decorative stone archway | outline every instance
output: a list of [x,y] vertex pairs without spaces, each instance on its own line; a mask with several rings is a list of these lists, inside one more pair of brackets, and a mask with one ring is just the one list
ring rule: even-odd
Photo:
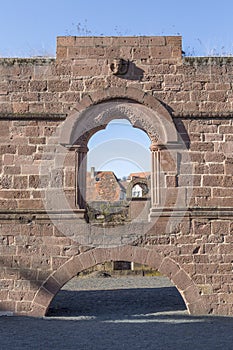
[[116,119],[127,119],[133,126],[146,132],[151,141],[151,157],[152,161],[151,182],[151,202],[152,208],[161,204],[160,187],[160,181],[164,182],[161,178],[162,175],[160,170],[161,154],[162,150],[175,150],[180,148],[177,132],[171,116],[165,107],[155,98],[144,93],[140,95],[140,91],[133,89],[118,89],[117,91],[109,89],[108,91],[102,91],[102,96],[96,101],[92,101],[93,98],[90,94],[87,98],[86,108],[82,108],[83,100],[81,105],[76,106],[75,111],[63,124],[61,130],[61,138],[60,143],[67,148],[76,152],[77,166],[77,189],[76,204],[79,209],[85,209],[85,189],[86,185],[85,181],[86,175],[86,155],[88,151],[87,144],[91,136],[99,130],[104,129],[111,120]]
[[169,257],[166,257],[156,250],[155,248],[149,249],[133,246],[120,246],[122,247],[110,248],[96,248],[71,258],[56,271],[50,275],[37,292],[32,302],[29,315],[38,316],[44,316],[46,313],[52,300],[62,287],[66,283],[80,272],[99,264],[111,261],[125,261],[143,264],[156,269],[172,281],[180,293],[190,314],[207,314],[209,311],[204,302],[200,294],[198,289],[194,283],[184,270],[173,260]]

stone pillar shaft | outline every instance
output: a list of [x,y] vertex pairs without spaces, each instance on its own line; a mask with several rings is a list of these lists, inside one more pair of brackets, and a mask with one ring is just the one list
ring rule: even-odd
[[152,208],[160,204],[160,154],[160,146],[156,144],[152,143],[151,148],[150,146],[151,154],[151,162],[152,166],[151,173],[151,204]]
[[158,205],[160,200],[159,182],[160,166],[160,152],[158,151],[153,151],[151,152],[152,162],[151,183],[151,194],[152,206]]

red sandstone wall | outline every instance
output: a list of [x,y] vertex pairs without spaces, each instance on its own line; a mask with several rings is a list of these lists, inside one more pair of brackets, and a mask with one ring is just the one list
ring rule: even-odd
[[[194,282],[198,292],[196,298],[203,300],[203,312],[213,312],[217,314],[233,314],[232,254],[233,246],[232,232],[233,164],[232,82],[233,58],[181,58],[181,37],[84,38],[70,37],[59,37],[57,44],[57,59],[0,59],[0,253],[0,289],[1,309],[34,314],[42,314],[46,306],[32,304],[38,289],[51,274],[76,255],[88,249],[90,229],[98,236],[98,230],[93,227],[86,229],[81,241],[72,238],[72,234],[77,234],[77,230],[67,237],[54,226],[44,210],[43,199],[47,190],[63,187],[72,208],[75,208],[75,152],[70,152],[62,166],[54,173],[40,173],[41,160],[45,157],[48,162],[56,162],[54,146],[58,143],[56,129],[75,107],[84,108],[108,98],[122,97],[122,90],[126,97],[151,106],[153,102],[148,96],[152,95],[163,103],[171,114],[178,131],[187,145],[187,152],[183,152],[175,165],[163,153],[163,165],[167,198],[166,206],[172,208],[177,198],[177,188],[181,191],[181,206],[189,204],[190,209],[181,222],[175,217],[168,230],[168,219],[166,215],[151,227],[146,236],[140,236],[141,223],[132,232],[122,227],[123,245],[131,233],[135,239],[134,245],[145,246],[170,259]],[[108,65],[118,56],[130,61],[129,72],[124,76],[113,75]],[[188,288],[176,277],[177,286],[184,295],[188,295]],[[170,267],[161,271],[170,276]],[[43,305],[49,300],[46,291]],[[50,286],[50,295],[57,289]],[[84,219],[80,218],[81,228]]]
[[[118,87],[116,88],[133,87],[153,95],[167,105],[172,114],[178,131],[187,143],[190,150],[190,155],[193,165],[191,170],[184,154],[178,178],[177,174],[166,173],[166,187],[189,187],[190,180],[187,171],[194,175],[194,197],[190,204],[194,206],[231,206],[233,130],[232,121],[232,86],[231,79],[233,64],[231,58],[181,58],[181,37],[168,37],[96,38],[58,37],[57,59],[0,59],[0,110],[1,126],[0,133],[1,168],[2,172],[0,177],[2,208],[41,208],[38,180],[38,168],[46,144],[53,142],[52,138],[58,125],[67,116],[85,94],[96,93],[103,88]],[[130,60],[131,64],[129,71],[123,78],[111,74],[109,64],[113,57],[119,57]],[[75,180],[73,176],[72,160],[67,169],[60,169],[60,181],[71,189]],[[46,186],[46,175],[42,190]]]

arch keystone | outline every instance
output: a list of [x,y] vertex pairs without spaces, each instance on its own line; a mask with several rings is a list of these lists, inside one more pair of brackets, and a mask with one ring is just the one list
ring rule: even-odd
[[144,96],[147,94],[142,90],[140,90],[136,88],[131,87],[127,87],[126,90],[126,92],[127,98],[137,101],[140,103],[143,103]]
[[133,260],[134,252],[134,247],[127,245],[126,246],[122,246],[113,248],[112,251],[111,257],[113,261],[120,260],[120,261],[122,260],[129,261],[129,262]]

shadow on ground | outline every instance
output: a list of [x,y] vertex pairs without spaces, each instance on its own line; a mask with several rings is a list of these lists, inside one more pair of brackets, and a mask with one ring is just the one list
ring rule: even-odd
[[96,291],[75,291],[61,290],[53,301],[49,313],[49,317],[42,318],[10,317],[0,317],[0,349],[34,350],[41,349],[71,350],[75,349],[82,350],[117,350],[122,349],[133,350],[137,349],[160,350],[176,349],[180,350],[195,349],[201,350],[216,349],[233,350],[233,318],[206,316],[195,317],[188,315],[183,302],[176,288],[171,287],[163,288],[127,289]]
[[124,319],[126,316],[133,319],[138,315],[150,314],[155,312],[172,311],[174,312],[186,310],[186,307],[180,295],[175,287],[166,287],[162,288],[130,289],[108,290],[86,291],[73,291],[61,290],[55,298],[50,306],[47,316],[67,316],[90,317],[97,319],[109,319],[120,318]]

